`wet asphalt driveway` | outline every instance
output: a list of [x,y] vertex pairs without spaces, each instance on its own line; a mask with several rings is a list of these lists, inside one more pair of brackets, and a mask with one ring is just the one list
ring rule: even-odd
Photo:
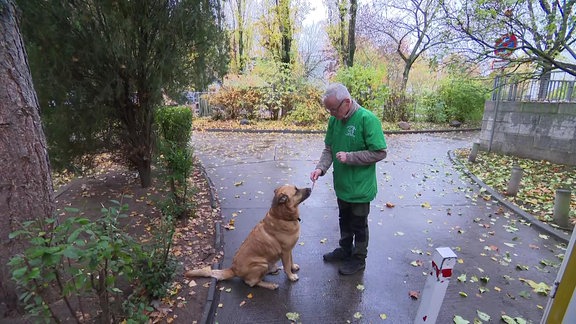
[[[531,323],[539,323],[549,297],[535,292],[529,283],[553,285],[566,245],[541,231],[496,201],[455,167],[448,157],[448,150],[470,146],[478,132],[450,133],[387,135],[388,157],[377,165],[379,193],[371,205],[369,253],[364,273],[348,276],[338,275],[338,265],[324,263],[321,256],[337,246],[339,237],[336,199],[332,187],[331,170],[317,182],[310,198],[301,205],[301,237],[293,252],[295,262],[300,265],[299,282],[290,282],[283,272],[266,280],[280,284],[279,290],[271,291],[261,288],[250,288],[237,278],[219,283],[213,322],[222,323],[290,323],[288,316],[298,316],[300,323],[412,323],[421,300],[410,297],[410,292],[423,292],[431,254],[437,247],[449,247],[457,254],[458,260],[436,323],[452,323],[454,317],[459,316],[473,323],[479,312],[487,314],[493,322],[499,322],[502,315],[522,318]],[[302,188],[312,186],[308,176],[314,168],[323,146],[323,134],[233,133],[193,132],[193,142],[196,156],[200,158],[214,186],[220,201],[224,225],[234,218],[235,230],[223,230],[224,268],[229,266],[236,250],[252,228],[264,216],[270,205],[274,188],[287,182]]]

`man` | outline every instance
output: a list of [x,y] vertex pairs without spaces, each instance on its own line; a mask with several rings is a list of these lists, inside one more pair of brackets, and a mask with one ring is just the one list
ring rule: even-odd
[[385,158],[387,154],[387,147],[380,120],[370,111],[360,106],[351,96],[347,88],[343,84],[336,83],[328,86],[323,97],[323,104],[330,114],[327,131],[325,137],[325,146],[315,170],[311,172],[310,178],[314,183],[321,175],[322,177],[333,164],[333,180],[339,211],[340,247],[329,253],[323,255],[324,262],[342,262],[338,272],[343,275],[351,275],[364,269],[369,239],[368,218],[370,207],[370,202],[376,197],[377,189],[376,168],[375,163]]

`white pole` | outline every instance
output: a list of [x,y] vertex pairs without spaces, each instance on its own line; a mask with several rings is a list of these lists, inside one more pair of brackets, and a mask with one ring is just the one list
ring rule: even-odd
[[436,248],[435,254],[434,252],[431,263],[432,268],[426,281],[424,289],[421,295],[422,296],[416,317],[414,321],[415,324],[426,323],[435,323],[445,295],[448,286],[449,280],[452,277],[453,269],[456,263],[457,256],[450,248],[444,247]]

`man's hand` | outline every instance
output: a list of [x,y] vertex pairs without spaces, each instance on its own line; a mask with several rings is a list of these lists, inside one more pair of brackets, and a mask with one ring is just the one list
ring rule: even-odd
[[346,163],[347,159],[347,154],[348,153],[340,151],[342,152],[337,152],[336,154],[336,158],[342,163]]
[[311,172],[310,176],[310,180],[314,183],[322,174],[322,170],[320,169],[315,169],[315,170]]

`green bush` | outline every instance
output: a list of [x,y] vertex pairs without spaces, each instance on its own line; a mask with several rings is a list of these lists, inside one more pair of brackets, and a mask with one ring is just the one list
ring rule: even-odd
[[461,76],[446,78],[441,84],[438,93],[445,107],[445,112],[448,120],[457,120],[461,122],[481,120],[485,101],[490,90],[479,81]]
[[160,108],[156,112],[156,122],[159,128],[162,139],[166,141],[176,143],[180,145],[186,145],[190,139],[192,127],[192,112],[190,108],[185,106],[168,106]]
[[183,217],[187,215],[191,209],[191,205],[189,201],[189,195],[191,190],[188,184],[188,179],[191,174],[193,166],[192,149],[189,144],[192,127],[192,112],[188,107],[182,106],[176,107],[165,107],[157,110],[156,117],[158,121],[159,134],[158,139],[158,148],[160,152],[160,158],[164,165],[167,172],[166,177],[169,183],[171,190],[171,199],[174,206],[173,211],[177,211],[176,217]]
[[315,124],[318,122],[318,112],[323,109],[318,103],[314,104],[298,103],[295,109],[289,112],[285,119],[287,121],[295,125],[300,126],[307,126]]
[[[173,227],[168,219],[164,228],[158,232],[151,244],[144,246],[121,229],[118,220],[127,216],[128,206],[112,200],[114,205],[109,208],[102,208],[102,217],[95,221],[79,217],[69,217],[63,221],[54,218],[43,221],[39,220],[26,222],[21,229],[10,234],[11,238],[21,236],[28,240],[29,246],[22,254],[12,257],[9,263],[12,273],[12,277],[21,291],[20,298],[28,314],[47,323],[52,321],[61,322],[70,316],[80,322],[80,318],[89,318],[98,314],[102,322],[108,323],[113,322],[118,323],[125,319],[133,318],[136,322],[140,322],[147,307],[148,302],[125,300],[124,305],[132,305],[139,309],[138,313],[119,307],[122,303],[116,302],[126,298],[118,283],[122,277],[136,290],[131,296],[161,297],[166,294],[165,286],[171,279],[174,272],[173,261],[167,257],[172,239]],[[69,316],[55,311],[55,300],[62,300],[69,312]],[[153,268],[140,267],[144,262],[156,264]],[[78,212],[77,208],[68,208],[68,212]]]
[[419,107],[421,107],[423,116],[425,121],[435,123],[444,123],[448,121],[448,116],[447,118],[446,111],[444,101],[440,98],[439,94],[435,92],[427,92],[420,96],[419,101]]
[[334,80],[341,83],[347,87],[352,97],[362,106],[372,111],[378,116],[383,116],[383,110],[389,94],[389,88],[383,83],[385,72],[383,68],[379,68],[367,67],[359,65],[354,65],[354,66],[338,70]]

